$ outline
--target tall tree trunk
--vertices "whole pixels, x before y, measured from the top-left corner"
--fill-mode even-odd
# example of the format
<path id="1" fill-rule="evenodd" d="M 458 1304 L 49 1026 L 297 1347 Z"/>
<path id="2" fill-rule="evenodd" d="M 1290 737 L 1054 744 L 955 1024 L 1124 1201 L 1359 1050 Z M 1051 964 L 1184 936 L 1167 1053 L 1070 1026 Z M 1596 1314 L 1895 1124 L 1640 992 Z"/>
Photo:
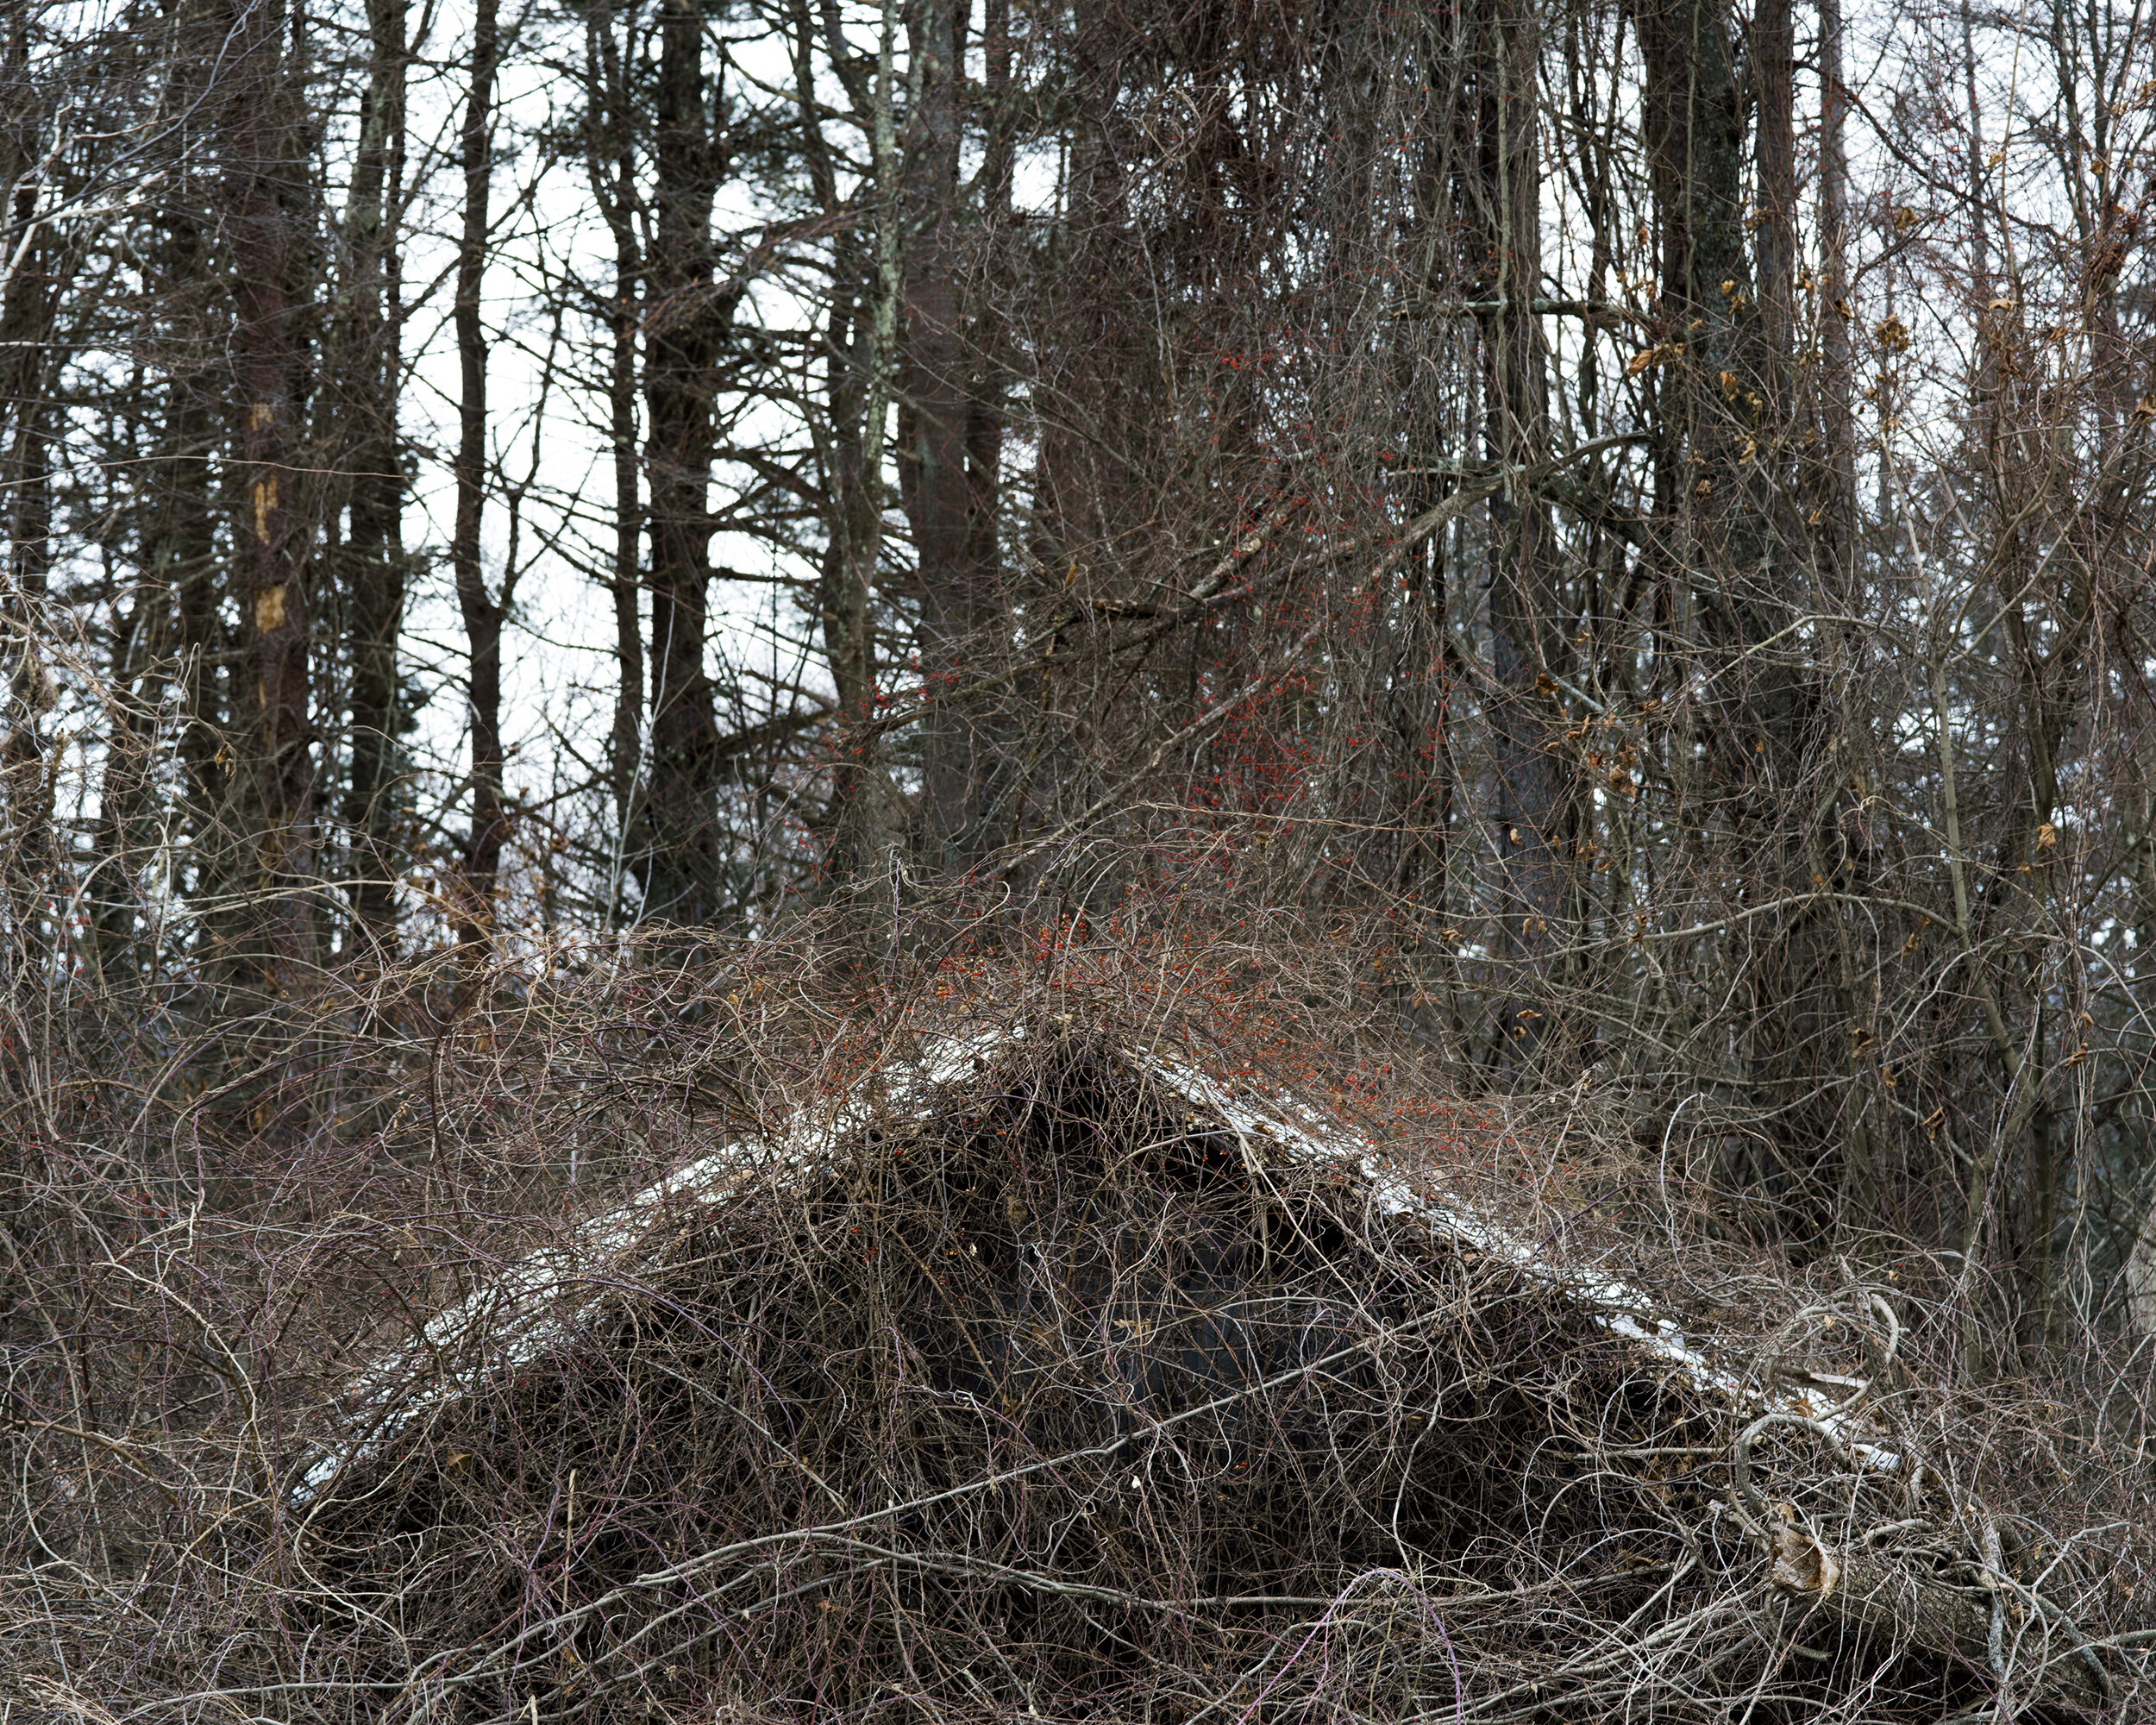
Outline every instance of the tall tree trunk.
<path id="1" fill-rule="evenodd" d="M 157 499 L 147 561 L 149 575 L 171 587 L 176 618 L 179 703 L 178 750 L 184 775 L 186 839 L 180 888 L 206 902 L 224 896 L 238 868 L 235 761 L 230 724 L 237 706 L 224 667 L 233 656 L 218 602 L 224 588 L 211 486 L 214 459 L 221 441 L 214 402 L 186 345 L 168 358 L 163 413 L 164 455 L 154 473 Z M 161 213 L 165 230 L 158 281 L 161 293 L 182 313 L 197 310 L 211 285 L 208 242 L 195 210 L 177 202 Z"/>
<path id="2" fill-rule="evenodd" d="M 143 575 L 167 588 L 175 623 L 180 825 L 173 886 L 189 900 L 228 905 L 249 871 L 243 841 L 247 740 L 241 733 L 248 596 L 237 585 L 242 573 L 219 544 L 218 457 L 226 451 L 223 395 L 230 390 L 225 348 L 212 309 L 222 299 L 226 260 L 219 249 L 217 164 L 186 162 L 165 179 L 152 216 L 159 242 L 144 261 L 144 286 L 160 314 L 146 330 L 147 368 L 161 380 L 153 461 L 144 474 L 154 497 L 143 534 Z M 227 0 L 181 0 L 175 9 L 175 51 L 160 108 L 161 115 L 215 114 L 227 92 L 222 57 L 230 15 Z M 232 915 L 211 913 L 212 948 L 233 932 Z M 236 630 L 227 623 L 224 605 L 229 597 L 241 613 Z M 234 550 L 248 523 L 234 522 Z M 220 981 L 226 966 L 209 967 Z"/>
<path id="3" fill-rule="evenodd" d="M 1819 776 L 1831 756 L 1827 713 L 1812 662 L 1788 630 L 1803 606 L 1804 550 L 1787 434 L 1789 243 L 1780 209 L 1793 200 L 1792 75 L 1782 0 L 1762 0 L 1754 81 L 1761 192 L 1777 206 L 1762 213 L 1757 272 L 1745 248 L 1744 102 L 1723 0 L 1676 0 L 1642 18 L 1651 166 L 1664 229 L 1662 319 L 1684 348 L 1663 398 L 1672 410 L 1664 429 L 1683 476 L 1661 531 L 1690 548 L 1692 589 L 1714 674 L 1702 717 L 1713 742 L 1709 763 L 1750 902 L 1803 898 L 1827 883 L 1828 833 L 1838 787 Z M 1801 902 L 1749 949 L 1744 971 L 1751 1071 L 1771 1122 L 1764 1173 L 1778 1199 L 1801 1203 L 1823 1223 L 1846 1185 L 1846 1143 L 1836 1102 L 1847 1067 L 1839 942 L 1829 904 Z"/>
<path id="4" fill-rule="evenodd" d="M 1753 222 L 1758 297 L 1766 348 L 1778 359 L 1792 346 L 1796 261 L 1797 164 L 1795 118 L 1796 66 L 1792 0 L 1758 0 L 1751 33 L 1755 110 L 1755 168 L 1758 189 Z M 1787 406 L 1777 400 L 1770 405 L 1778 427 Z"/>
<path id="5" fill-rule="evenodd" d="M 145 816 L 154 767 L 166 595 L 157 584 L 146 580 L 115 622 L 106 699 L 110 726 L 100 779 L 93 868 L 84 894 L 96 932 L 95 955 L 98 984 L 106 990 L 118 986 L 141 960 L 138 938 L 143 931 L 147 895 L 140 872 L 150 837 Z"/>
<path id="6" fill-rule="evenodd" d="M 723 170 L 718 128 L 706 116 L 702 56 L 704 16 L 701 0 L 662 0 L 657 95 L 655 230 L 649 258 L 646 386 L 649 412 L 651 527 L 651 847 L 644 874 L 646 914 L 685 925 L 707 923 L 719 909 L 717 797 L 720 761 L 711 682 L 705 670 L 715 368 L 720 336 L 731 314 L 715 283 L 711 226 L 716 188 Z"/>
<path id="7" fill-rule="evenodd" d="M 637 232 L 633 118 L 623 66 L 633 57 L 636 25 L 633 9 L 624 14 L 627 46 L 617 46 L 605 7 L 595 3 L 586 16 L 586 74 L 592 134 L 587 156 L 594 202 L 603 213 L 614 244 L 614 292 L 609 312 L 608 405 L 614 500 L 614 543 L 609 585 L 615 624 L 616 698 L 609 742 L 609 769 L 622 854 L 639 856 L 643 848 L 642 748 L 645 689 L 640 608 L 642 520 L 636 432 L 636 340 L 642 265 Z"/>
<path id="8" fill-rule="evenodd" d="M 492 943 L 499 862 L 505 830 L 500 718 L 501 637 L 505 610 L 488 593 L 479 560 L 486 463 L 486 345 L 480 302 L 488 238 L 494 86 L 498 53 L 498 0 L 477 0 L 461 154 L 464 184 L 463 221 L 453 316 L 460 366 L 459 442 L 454 463 L 455 505 L 450 554 L 454 585 L 467 642 L 473 807 L 457 913 L 459 944 L 471 947 Z"/>
<path id="9" fill-rule="evenodd" d="M 378 965 L 396 950 L 394 879 L 401 859 L 395 836 L 398 713 L 397 663 L 407 578 L 401 529 L 404 493 L 398 401 L 401 369 L 401 260 L 393 216 L 401 188 L 404 134 L 407 0 L 368 0 L 370 57 L 348 221 L 351 278 L 344 335 L 350 470 L 348 612 L 352 662 L 350 774 L 342 818 L 349 836 L 354 949 Z"/>
<path id="10" fill-rule="evenodd" d="M 179 660 L 179 754 L 184 773 L 187 815 L 184 888 L 208 902 L 222 896 L 240 864 L 235 852 L 237 787 L 230 738 L 231 719 L 238 706 L 222 666 L 230 655 L 218 601 L 224 588 L 210 486 L 212 457 L 220 440 L 211 405 L 192 377 L 182 375 L 167 386 L 169 454 L 161 475 L 156 574 L 173 587 Z M 176 212 L 167 249 L 174 260 L 166 279 L 197 286 L 205 267 L 204 243 L 190 215 Z"/>
<path id="11" fill-rule="evenodd" d="M 1818 0 L 1820 87 L 1818 340 L 1820 350 L 1818 423 L 1821 453 L 1810 515 L 1815 555 L 1822 563 L 1830 594 L 1855 608 L 1847 586 L 1852 577 L 1855 495 L 1854 426 L 1852 411 L 1849 279 L 1846 260 L 1848 177 L 1846 136 L 1847 94 L 1842 82 L 1843 22 L 1841 0 Z"/>
<path id="12" fill-rule="evenodd" d="M 45 878 L 59 856 L 51 832 L 55 785 L 41 724 L 54 699 L 40 646 L 47 624 L 41 612 L 49 574 L 53 509 L 50 415 L 43 398 L 43 344 L 15 305 L 0 316 L 0 330 L 14 337 L 22 362 L 16 369 L 28 374 L 11 394 L 16 417 L 0 465 L 0 484 L 3 484 L 7 549 L 5 612 L 11 662 L 7 678 L 4 737 L 0 743 L 0 859 L 17 939 L 31 939 L 30 929 L 40 923 Z"/>
<path id="13" fill-rule="evenodd" d="M 1414 548 L 1405 565 L 1399 641 L 1395 651 L 1394 776 L 1398 783 L 1395 847 L 1389 883 L 1395 894 L 1420 901 L 1432 931 L 1446 925 L 1448 831 L 1456 789 L 1452 718 L 1447 692 L 1458 667 L 1446 623 L 1450 603 L 1446 535 L 1432 534 Z M 1461 146 L 1474 141 L 1457 121 L 1457 78 L 1452 49 L 1463 24 L 1456 16 L 1426 19 L 1420 47 L 1418 166 L 1412 183 L 1413 237 L 1424 288 L 1449 294 L 1432 276 L 1452 226 L 1449 200 L 1455 195 Z M 1388 450 L 1410 448 L 1436 455 L 1451 443 L 1447 322 L 1416 329 L 1395 349 L 1395 392 L 1405 410 Z M 1420 471 L 1401 483 L 1402 514 L 1413 520 L 1438 505 L 1445 494 L 1445 477 L 1436 471 Z"/>
<path id="14" fill-rule="evenodd" d="M 1007 309 L 991 293 L 975 292 L 968 307 L 967 394 L 964 444 L 968 512 L 967 574 L 969 630 L 993 653 L 1008 651 L 1012 593 L 1000 561 L 1000 532 L 1006 421 L 1006 387 Z M 984 116 L 980 142 L 982 160 L 977 181 L 978 213 L 969 225 L 989 264 L 1012 221 L 1012 198 L 1015 164 L 1015 117 L 1012 104 L 1009 0 L 986 0 L 982 33 Z M 1015 725 L 1006 701 L 992 698 L 980 704 L 974 724 L 976 780 L 968 856 L 978 856 L 1013 837 L 1027 787 L 1011 761 Z M 967 24 L 961 7 L 955 44 L 962 70 Z"/>
<path id="15" fill-rule="evenodd" d="M 920 0 L 909 16 L 911 75 L 914 88 L 905 157 L 907 248 L 900 365 L 899 478 L 917 553 L 922 667 L 931 692 L 953 686 L 999 644 L 993 524 L 985 522 L 983 447 L 975 440 L 977 399 L 962 287 L 960 165 L 967 12 L 964 0 Z M 985 840 L 981 818 L 993 796 L 993 750 L 985 745 L 979 714 L 932 705 L 926 724 L 922 850 L 931 868 L 961 870 Z"/>
<path id="16" fill-rule="evenodd" d="M 1482 13 L 1476 90 L 1475 201 L 1488 259 L 1476 298 L 1496 304 L 1483 318 L 1483 403 L 1489 452 L 1510 474 L 1507 491 L 1491 503 L 1489 605 L 1496 694 L 1490 711 L 1496 778 L 1497 850 L 1505 867 L 1507 944 L 1523 981 L 1517 997 L 1500 1008 L 1499 1034 L 1514 1056 L 1523 1058 L 1542 1044 L 1552 1025 L 1545 975 L 1564 941 L 1566 865 L 1574 818 L 1558 755 L 1550 749 L 1551 726 L 1563 722 L 1550 667 L 1561 649 L 1549 508 L 1526 471 L 1548 453 L 1548 354 L 1532 301 L 1541 287 L 1540 179 L 1538 141 L 1539 21 L 1536 12 L 1490 7 Z"/>
<path id="17" fill-rule="evenodd" d="M 274 990 L 304 953 L 310 913 L 303 889 L 310 869 L 314 788 L 304 517 L 298 506 L 301 350 L 297 331 L 306 181 L 298 154 L 300 114 L 285 53 L 283 8 L 225 0 L 222 19 L 228 61 L 220 101 L 224 210 L 233 248 L 232 400 L 238 419 L 234 469 L 241 513 L 233 530 L 238 587 L 249 633 L 256 732 L 250 765 L 259 879 L 269 901 L 252 920 L 262 946 L 253 969 L 260 984 Z"/>
<path id="18" fill-rule="evenodd" d="M 9 644 L 5 715 L 0 718 L 0 881 L 18 947 L 12 958 L 33 972 L 40 962 L 45 878 L 60 854 L 51 837 L 53 785 L 41 724 L 53 699 L 39 645 L 46 620 L 40 615 L 51 565 L 53 497 L 50 456 L 53 424 L 48 390 L 54 291 L 48 284 L 54 244 L 40 223 L 38 177 L 31 172 L 51 107 L 32 85 L 30 7 L 20 3 L 8 8 L 0 49 L 0 93 L 4 95 L 6 123 L 0 128 L 0 183 L 12 189 L 11 204 L 0 212 L 0 267 L 7 269 L 5 293 L 0 299 L 0 513 L 6 536 L 4 606 Z"/>
<path id="19" fill-rule="evenodd" d="M 884 0 L 880 26 L 877 75 L 869 97 L 875 218 L 872 244 L 843 246 L 841 295 L 835 308 L 827 391 L 834 468 L 831 527 L 823 574 L 825 651 L 840 706 L 839 758 L 834 774 L 835 819 L 828 866 L 834 887 L 858 886 L 868 876 L 881 842 L 874 731 L 876 670 L 871 602 L 882 544 L 883 476 L 902 281 L 900 172 L 894 116 L 896 0 Z"/>

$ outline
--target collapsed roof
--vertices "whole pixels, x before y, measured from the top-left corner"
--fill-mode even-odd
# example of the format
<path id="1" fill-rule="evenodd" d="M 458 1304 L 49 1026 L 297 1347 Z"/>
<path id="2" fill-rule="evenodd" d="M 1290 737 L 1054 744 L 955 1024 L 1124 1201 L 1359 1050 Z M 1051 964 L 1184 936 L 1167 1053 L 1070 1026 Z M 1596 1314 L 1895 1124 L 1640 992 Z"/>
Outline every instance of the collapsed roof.
<path id="1" fill-rule="evenodd" d="M 2083 1622 L 2101 1587 L 2025 1578 L 1890 1416 L 1900 1327 L 1886 1299 L 1853 1288 L 1839 1310 L 1865 1369 L 1759 1368 L 1740 1346 L 1707 1340 L 1634 1283 L 1511 1228 L 1445 1179 L 1296 1097 L 1208 1073 L 1184 1051 L 1045 1025 L 937 1041 L 777 1132 L 706 1154 L 508 1267 L 362 1374 L 287 1494 L 329 1570 L 387 1601 L 433 1645 L 399 1690 L 454 1692 L 480 1716 L 565 1716 L 625 1686 L 664 1705 L 818 1714 L 898 1688 L 937 1695 L 938 1711 L 1206 1717 L 1331 1691 L 1294 1649 L 1334 1643 L 1377 1713 L 1525 1719 L 1626 1693 L 1652 1699 L 1645 1717 L 1721 1719 L 1733 1693 L 1764 1717 L 1942 1718 L 1941 1707 L 2094 1716 L 2133 1681 Z M 824 1616 L 873 1624 L 840 1660 Z M 1139 1683 L 1134 1647 L 1170 1677 Z"/>

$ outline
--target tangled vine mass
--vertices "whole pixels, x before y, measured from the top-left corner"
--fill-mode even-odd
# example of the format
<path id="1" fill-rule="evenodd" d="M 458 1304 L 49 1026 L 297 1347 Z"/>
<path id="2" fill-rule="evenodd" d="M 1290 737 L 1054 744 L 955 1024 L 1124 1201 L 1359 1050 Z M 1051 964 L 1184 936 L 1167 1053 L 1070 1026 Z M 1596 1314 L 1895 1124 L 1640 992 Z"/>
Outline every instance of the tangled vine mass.
<path id="1" fill-rule="evenodd" d="M 2035 1395 L 1975 1403 L 1936 1387 L 1959 1339 L 1922 1267 L 1791 1273 L 1711 1235 L 1636 1151 L 1522 1112 L 1445 1105 L 1395 1069 L 1310 1103 L 1194 1019 L 993 990 L 925 998 L 881 1022 L 790 1024 L 771 1000 L 668 997 L 609 1026 L 528 1010 L 445 1036 L 348 1177 L 373 1195 L 366 1213 L 325 1190 L 315 1224 L 273 1239 L 199 1214 L 147 1219 L 102 1265 L 97 1348 L 59 1333 L 10 1352 L 16 1403 L 135 1389 L 135 1436 L 97 1437 L 86 1419 L 14 1420 L 4 1654 L 18 1717 L 332 1720 L 1014 1720 L 1893 1721 L 2132 1719 L 2143 1697 L 2149 1541 L 2137 1458 Z"/>

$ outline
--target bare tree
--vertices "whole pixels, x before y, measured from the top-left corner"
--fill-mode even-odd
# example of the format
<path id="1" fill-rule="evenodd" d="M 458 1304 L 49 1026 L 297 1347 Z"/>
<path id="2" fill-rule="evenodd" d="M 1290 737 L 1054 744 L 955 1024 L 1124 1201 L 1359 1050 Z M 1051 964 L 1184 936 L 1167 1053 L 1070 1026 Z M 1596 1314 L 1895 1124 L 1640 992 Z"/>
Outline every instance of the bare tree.
<path id="1" fill-rule="evenodd" d="M 311 204 L 298 93 L 287 57 L 286 16 L 275 6 L 229 5 L 218 15 L 230 64 L 210 95 L 218 110 L 222 178 L 220 213 L 229 226 L 233 306 L 231 392 L 236 515 L 230 534 L 248 635 L 252 686 L 243 698 L 253 716 L 249 771 L 259 869 L 271 888 L 261 913 L 265 982 L 274 989 L 285 968 L 308 959 L 312 907 L 302 894 L 315 866 L 315 766 L 306 585 L 313 536 L 299 441 L 303 429 L 304 357 L 298 328 L 312 287 L 306 273 Z"/>
<path id="2" fill-rule="evenodd" d="M 459 428 L 455 462 L 455 516 L 450 552 L 456 594 L 467 641 L 472 807 L 461 889 L 466 901 L 459 907 L 460 942 L 479 944 L 491 940 L 495 895 L 507 818 L 504 806 L 501 710 L 501 631 L 511 595 L 506 581 L 499 599 L 490 593 L 480 563 L 481 530 L 488 474 L 487 348 L 480 296 L 487 259 L 496 81 L 500 48 L 498 0 L 479 0 L 474 16 L 467 94 L 461 138 L 463 201 L 454 314 L 460 373 Z"/>
<path id="3" fill-rule="evenodd" d="M 356 941 L 373 963 L 393 953 L 396 943 L 394 880 L 401 860 L 395 836 L 399 794 L 397 744 L 404 714 L 399 709 L 398 644 L 408 580 L 403 519 L 406 488 L 398 419 L 403 368 L 401 208 L 404 194 L 409 20 L 405 0 L 373 0 L 367 8 L 368 53 L 352 182 L 345 215 L 345 326 L 342 334 L 345 379 L 339 396 L 349 415 L 348 630 L 351 640 L 349 770 L 342 815 L 350 845 Z"/>
<path id="4" fill-rule="evenodd" d="M 649 255 L 645 390 L 648 405 L 652 605 L 650 624 L 651 846 L 644 862 L 645 906 L 649 914 L 693 925 L 716 914 L 719 888 L 717 821 L 719 749 L 711 681 L 705 665 L 711 565 L 709 549 L 715 369 L 720 336 L 731 318 L 731 296 L 715 274 L 711 216 L 716 190 L 727 172 L 724 85 L 707 104 L 703 57 L 705 16 L 699 0 L 667 0 L 661 15 L 654 138 L 653 238 Z"/>

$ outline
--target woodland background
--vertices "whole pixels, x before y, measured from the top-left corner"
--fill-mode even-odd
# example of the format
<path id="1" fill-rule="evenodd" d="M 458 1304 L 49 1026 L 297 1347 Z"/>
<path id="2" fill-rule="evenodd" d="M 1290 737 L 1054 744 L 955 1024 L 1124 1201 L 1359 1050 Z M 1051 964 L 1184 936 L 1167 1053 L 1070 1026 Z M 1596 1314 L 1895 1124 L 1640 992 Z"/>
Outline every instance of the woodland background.
<path id="1" fill-rule="evenodd" d="M 361 1147 L 399 1142 L 415 1094 L 435 1111 L 404 1161 L 432 1217 L 453 1184 L 443 1124 L 557 1007 L 659 1050 L 749 987 L 887 1002 L 1004 974 L 1250 991 L 1279 1041 L 1382 1049 L 1466 1098 L 1568 1098 L 1723 1233 L 1794 1262 L 1927 1263 L 1972 1378 L 2088 1367 L 2121 1332 L 2156 1146 L 2156 691 L 2151 682 L 2156 59 L 2144 4 L 1695 0 L 885 1 L 602 0 L 8 0 L 0 36 L 0 485 L 7 545 L 0 842 L 11 1415 L 103 1429 L 72 1358 L 120 1318 L 91 1268 L 212 1213 L 274 1232 L 370 1210 Z"/>

